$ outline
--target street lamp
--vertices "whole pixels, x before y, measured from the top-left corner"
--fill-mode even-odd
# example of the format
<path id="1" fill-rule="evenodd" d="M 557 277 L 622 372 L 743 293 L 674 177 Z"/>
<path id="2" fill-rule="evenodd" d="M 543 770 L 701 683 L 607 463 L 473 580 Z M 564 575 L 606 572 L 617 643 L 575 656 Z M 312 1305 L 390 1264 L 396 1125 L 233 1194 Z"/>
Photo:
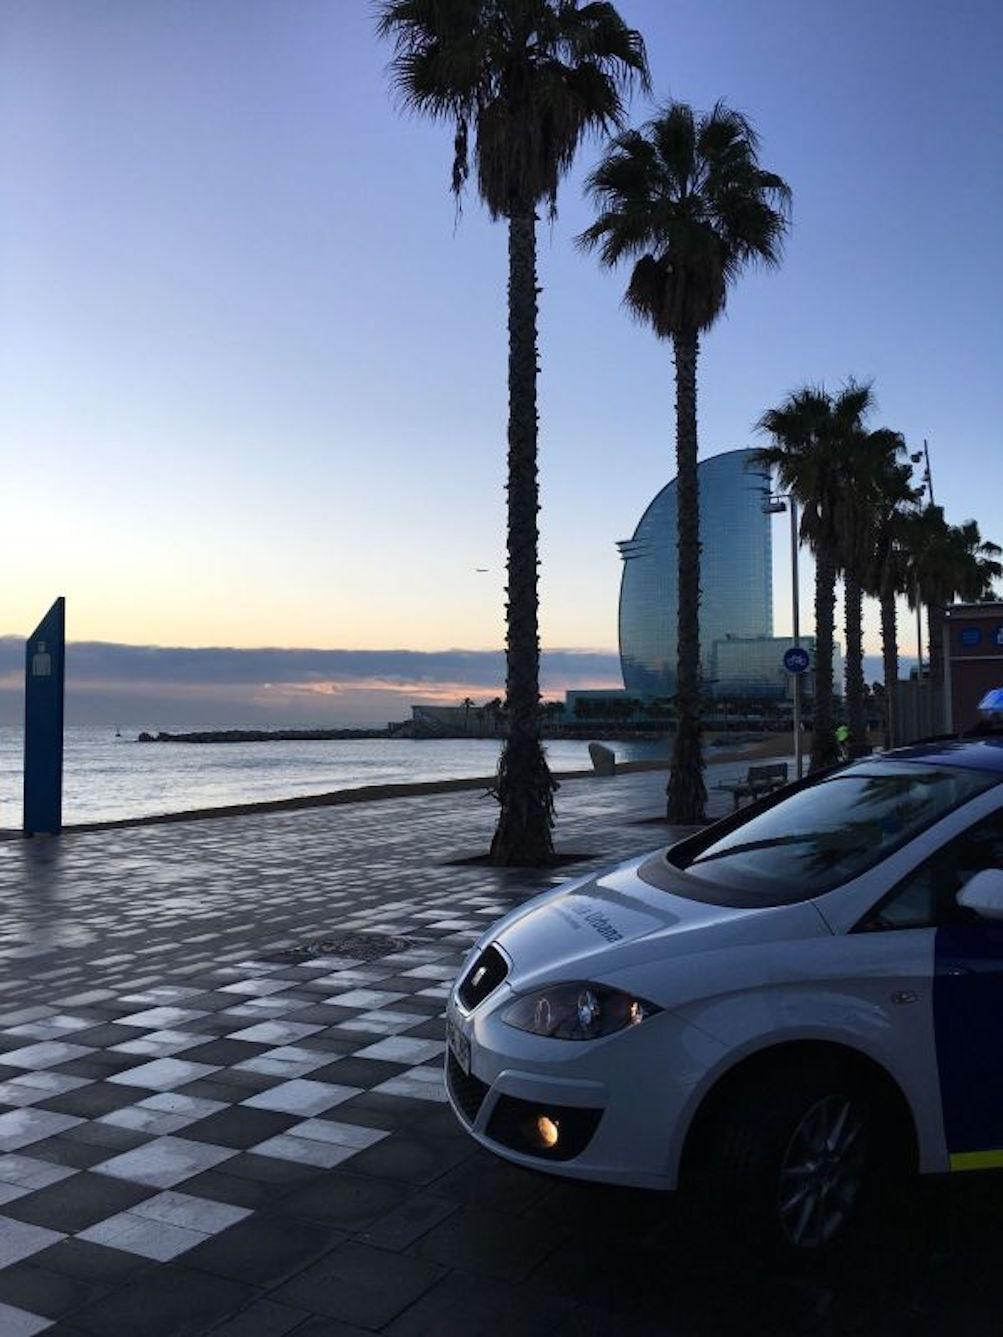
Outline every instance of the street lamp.
<path id="1" fill-rule="evenodd" d="M 798 518 L 797 501 L 793 494 L 771 493 L 766 489 L 762 510 L 767 514 L 781 514 L 789 511 L 791 520 L 792 617 L 793 646 L 800 649 L 798 556 L 799 550 Z M 802 675 L 798 672 L 794 677 L 793 723 L 794 731 L 796 772 L 798 781 L 803 778 L 803 748 L 801 728 L 802 708 Z"/>

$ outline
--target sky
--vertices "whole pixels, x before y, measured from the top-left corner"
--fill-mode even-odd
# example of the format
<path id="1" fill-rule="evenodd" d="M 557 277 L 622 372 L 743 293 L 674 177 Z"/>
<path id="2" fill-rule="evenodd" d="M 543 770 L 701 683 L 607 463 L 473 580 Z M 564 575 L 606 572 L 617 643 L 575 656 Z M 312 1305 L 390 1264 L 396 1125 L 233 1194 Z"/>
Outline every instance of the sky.
<path id="1" fill-rule="evenodd" d="M 70 639 L 133 646 L 498 652 L 504 636 L 505 233 L 469 195 L 458 220 L 449 192 L 450 132 L 398 112 L 368 2 L 345 0 L 6 0 L 0 8 L 0 467 L 2 473 L 0 635 L 25 636 L 57 593 L 67 595 Z M 699 371 L 701 456 L 756 442 L 755 419 L 800 383 L 873 377 L 880 423 L 930 443 L 935 494 L 953 520 L 977 517 L 985 534 L 1003 542 L 1003 247 L 1003 104 L 998 95 L 1003 9 L 993 0 L 917 4 L 914 0 L 620 0 L 621 14 L 646 35 L 656 95 L 708 106 L 721 96 L 753 118 L 765 162 L 793 186 L 793 228 L 781 270 L 744 277 L 702 347 Z M 623 313 L 624 273 L 604 274 L 572 244 L 591 216 L 580 187 L 601 146 L 590 143 L 562 187 L 557 222 L 540 224 L 541 631 L 549 651 L 596 651 L 594 686 L 616 683 L 617 539 L 628 538 L 653 494 L 674 474 L 671 351 Z M 375 659 L 370 680 L 330 678 L 346 721 L 385 718 L 362 696 L 385 680 Z M 784 517 L 775 530 L 776 631 L 790 629 Z M 804 630 L 810 631 L 811 563 L 803 562 Z M 16 682 L 0 678 L 0 715 L 12 708 Z M 876 610 L 868 610 L 867 650 L 878 650 Z M 902 616 L 903 648 L 914 649 L 911 619 Z M 651 105 L 636 97 L 630 116 L 643 121 Z"/>

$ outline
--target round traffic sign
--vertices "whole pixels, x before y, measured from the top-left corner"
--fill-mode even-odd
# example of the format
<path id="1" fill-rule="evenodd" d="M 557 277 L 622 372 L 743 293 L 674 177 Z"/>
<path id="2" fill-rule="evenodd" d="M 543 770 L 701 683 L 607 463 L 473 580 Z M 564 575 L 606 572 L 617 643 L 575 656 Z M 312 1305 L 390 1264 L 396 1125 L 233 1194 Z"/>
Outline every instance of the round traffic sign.
<path id="1" fill-rule="evenodd" d="M 806 672 L 810 666 L 810 656 L 807 650 L 801 647 L 791 647 L 783 654 L 783 666 L 789 673 L 800 674 Z"/>

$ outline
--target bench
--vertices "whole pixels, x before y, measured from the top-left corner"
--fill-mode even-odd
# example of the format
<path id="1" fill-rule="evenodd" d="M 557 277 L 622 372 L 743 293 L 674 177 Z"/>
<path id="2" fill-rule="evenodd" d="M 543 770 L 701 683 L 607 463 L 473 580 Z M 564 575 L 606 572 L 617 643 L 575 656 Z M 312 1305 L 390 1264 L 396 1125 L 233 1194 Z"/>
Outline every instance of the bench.
<path id="1" fill-rule="evenodd" d="M 742 798 L 756 799 L 788 784 L 788 763 L 771 763 L 750 766 L 745 781 L 719 784 L 718 788 L 732 794 L 736 812 Z"/>

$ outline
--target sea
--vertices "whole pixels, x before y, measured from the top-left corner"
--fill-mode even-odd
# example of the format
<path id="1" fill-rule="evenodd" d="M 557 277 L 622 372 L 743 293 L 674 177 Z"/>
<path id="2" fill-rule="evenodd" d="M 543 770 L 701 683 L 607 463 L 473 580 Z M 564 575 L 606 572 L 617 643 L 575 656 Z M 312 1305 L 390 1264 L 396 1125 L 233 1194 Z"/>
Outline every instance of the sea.
<path id="1" fill-rule="evenodd" d="M 497 740 L 473 739 L 427 740 L 385 739 L 219 744 L 137 743 L 138 729 L 69 727 L 65 731 L 63 820 L 68 824 L 142 817 L 186 810 L 289 798 L 377 785 L 435 781 L 493 775 L 501 746 Z M 18 829 L 21 824 L 23 733 L 20 728 L 0 727 L 0 829 Z M 545 744 L 552 772 L 588 769 L 591 763 L 585 741 L 553 740 Z M 653 759 L 667 754 L 666 743 L 636 741 L 610 744 L 619 761 Z M 168 732 L 239 727 L 223 724 L 211 725 L 163 725 Z"/>

